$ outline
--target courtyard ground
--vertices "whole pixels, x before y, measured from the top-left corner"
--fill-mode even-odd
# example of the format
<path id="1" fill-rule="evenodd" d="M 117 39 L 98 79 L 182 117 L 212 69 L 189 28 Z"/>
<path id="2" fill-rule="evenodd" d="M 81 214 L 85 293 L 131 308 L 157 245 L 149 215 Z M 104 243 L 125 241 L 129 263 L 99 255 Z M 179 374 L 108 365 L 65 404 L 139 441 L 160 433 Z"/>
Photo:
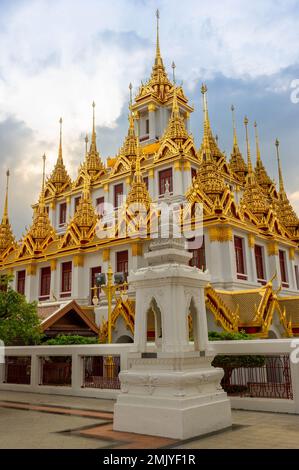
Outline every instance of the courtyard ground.
<path id="1" fill-rule="evenodd" d="M 280 414 L 235 410 L 233 412 L 233 428 L 226 431 L 182 442 L 169 439 L 128 433 L 114 432 L 112 428 L 113 410 L 114 401 L 109 400 L 26 393 L 0 391 L 0 448 L 5 449 L 27 448 L 60 449 L 130 449 L 142 448 L 147 449 L 169 448 L 186 449 L 263 449 L 267 448 L 286 449 L 299 449 L 299 415 Z"/>

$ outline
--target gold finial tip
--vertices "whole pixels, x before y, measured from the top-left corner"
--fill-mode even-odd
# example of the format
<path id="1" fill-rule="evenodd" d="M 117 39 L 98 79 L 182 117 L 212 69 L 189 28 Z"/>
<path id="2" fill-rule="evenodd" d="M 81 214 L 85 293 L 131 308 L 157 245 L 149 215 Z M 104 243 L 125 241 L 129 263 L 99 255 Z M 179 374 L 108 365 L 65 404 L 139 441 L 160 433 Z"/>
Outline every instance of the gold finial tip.
<path id="1" fill-rule="evenodd" d="M 156 18 L 159 19 L 160 19 L 160 13 L 158 8 L 156 11 Z"/>
<path id="2" fill-rule="evenodd" d="M 279 147 L 280 142 L 279 141 L 277 138 L 275 142 L 276 147 Z"/>
<path id="3" fill-rule="evenodd" d="M 132 83 L 130 81 L 129 88 L 131 91 L 132 89 Z"/>
<path id="4" fill-rule="evenodd" d="M 254 121 L 254 127 L 257 128 L 257 123 L 258 122 Z"/>
<path id="5" fill-rule="evenodd" d="M 207 91 L 207 86 L 204 84 L 202 84 L 201 91 L 202 94 L 205 94 Z"/>
<path id="6" fill-rule="evenodd" d="M 61 125 L 63 121 L 61 116 L 60 118 L 59 121 L 59 122 Z"/>
<path id="7" fill-rule="evenodd" d="M 235 109 L 234 105 L 231 105 L 231 111 L 233 112 Z"/>
<path id="8" fill-rule="evenodd" d="M 43 161 L 47 160 L 46 159 L 46 154 L 44 153 L 42 157 Z"/>
<path id="9" fill-rule="evenodd" d="M 171 68 L 175 68 L 176 66 L 175 62 L 173 61 L 171 66 L 173 67 Z"/>
<path id="10" fill-rule="evenodd" d="M 248 125 L 248 123 L 249 121 L 247 116 L 245 116 L 244 120 L 244 124 L 247 125 Z"/>
<path id="11" fill-rule="evenodd" d="M 88 143 L 89 139 L 88 140 L 88 135 L 86 134 L 85 138 L 85 142 Z"/>
<path id="12" fill-rule="evenodd" d="M 94 109 L 96 105 L 94 101 L 93 101 L 92 106 Z"/>
<path id="13" fill-rule="evenodd" d="M 10 175 L 10 170 L 8 169 L 6 173 L 6 176 L 9 177 Z"/>

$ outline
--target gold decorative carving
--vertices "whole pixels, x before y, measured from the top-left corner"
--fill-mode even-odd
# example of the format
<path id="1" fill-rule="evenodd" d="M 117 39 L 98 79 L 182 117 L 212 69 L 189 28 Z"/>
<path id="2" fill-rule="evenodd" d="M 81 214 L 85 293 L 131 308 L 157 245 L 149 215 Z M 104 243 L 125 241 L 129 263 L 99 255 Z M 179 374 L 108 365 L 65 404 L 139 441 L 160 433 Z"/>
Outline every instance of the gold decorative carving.
<path id="1" fill-rule="evenodd" d="M 107 183 L 105 183 L 103 187 L 104 191 L 107 192 L 109 191 L 109 184 Z"/>
<path id="2" fill-rule="evenodd" d="M 233 237 L 233 232 L 231 227 L 225 226 L 218 226 L 216 227 L 212 227 L 208 228 L 210 241 L 213 242 L 217 241 L 223 243 L 223 242 L 232 241 Z"/>
<path id="3" fill-rule="evenodd" d="M 250 248 L 254 248 L 255 242 L 255 238 L 254 234 L 250 233 L 248 235 L 248 245 Z"/>
<path id="4" fill-rule="evenodd" d="M 102 254 L 103 262 L 106 262 L 110 260 L 110 249 L 108 248 L 104 248 Z"/>
<path id="5" fill-rule="evenodd" d="M 31 264 L 27 266 L 26 270 L 26 274 L 29 276 L 35 276 L 36 274 L 36 264 Z"/>
<path id="6" fill-rule="evenodd" d="M 267 251 L 269 256 L 274 256 L 278 255 L 278 243 L 276 242 L 269 242 L 267 247 Z"/>
<path id="7" fill-rule="evenodd" d="M 185 161 L 187 162 L 184 162 L 184 170 L 186 171 L 190 171 L 191 169 L 191 163 L 189 161 Z"/>
<path id="8" fill-rule="evenodd" d="M 154 178 L 154 169 L 152 168 L 150 168 L 148 172 L 148 177 L 150 178 Z"/>
<path id="9" fill-rule="evenodd" d="M 84 256 L 81 254 L 76 254 L 78 255 L 74 255 L 73 260 L 74 267 L 83 267 L 84 265 Z"/>
<path id="10" fill-rule="evenodd" d="M 156 108 L 157 107 L 153 104 L 149 104 L 148 107 L 148 111 L 151 112 L 155 112 Z"/>
<path id="11" fill-rule="evenodd" d="M 50 262 L 51 271 L 54 272 L 52 271 L 56 271 L 57 267 L 57 261 L 56 259 L 52 259 Z"/>
<path id="12" fill-rule="evenodd" d="M 181 169 L 181 165 L 180 161 L 176 161 L 175 163 L 174 161 L 174 170 L 176 171 L 180 171 Z"/>
<path id="13" fill-rule="evenodd" d="M 289 258 L 290 260 L 294 260 L 295 258 L 295 248 L 291 247 L 289 250 Z"/>
<path id="14" fill-rule="evenodd" d="M 133 257 L 138 256 L 142 256 L 143 254 L 143 245 L 139 243 L 135 243 L 133 244 L 132 245 L 132 255 Z"/>

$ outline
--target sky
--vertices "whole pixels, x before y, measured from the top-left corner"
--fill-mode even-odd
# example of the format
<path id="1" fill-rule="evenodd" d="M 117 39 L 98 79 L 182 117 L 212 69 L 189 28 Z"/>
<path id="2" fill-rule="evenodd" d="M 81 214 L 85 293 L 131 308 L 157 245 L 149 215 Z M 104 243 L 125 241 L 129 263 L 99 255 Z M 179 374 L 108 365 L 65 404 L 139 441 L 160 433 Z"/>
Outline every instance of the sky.
<path id="1" fill-rule="evenodd" d="M 171 75 L 171 62 L 176 62 L 176 81 L 181 83 L 195 111 L 191 117 L 191 129 L 198 146 L 202 135 L 202 116 L 200 87 L 203 81 L 207 83 L 209 110 L 213 131 L 218 134 L 220 147 L 229 157 L 232 146 L 231 104 L 235 105 L 240 148 L 245 152 L 243 119 L 247 113 L 250 124 L 251 149 L 254 157 L 255 151 L 253 122 L 258 122 L 262 158 L 271 177 L 277 181 L 277 169 L 274 141 L 279 137 L 282 164 L 286 190 L 299 214 L 299 50 L 298 45 L 299 0 L 215 0 L 208 2 L 201 0 L 51 0 L 0 0 L 0 211 L 3 206 L 6 169 L 11 170 L 10 199 L 10 219 L 15 233 L 19 238 L 32 221 L 31 205 L 37 201 L 41 185 L 42 161 L 41 156 L 45 152 L 47 156 L 47 174 L 50 174 L 57 157 L 59 132 L 59 118 L 63 117 L 63 153 L 66 166 L 73 179 L 84 156 L 84 139 L 86 132 L 90 133 L 92 121 L 92 101 L 96 102 L 96 115 L 98 146 L 103 159 L 116 154 L 126 133 L 129 94 L 128 85 L 132 81 L 134 92 L 150 74 L 155 52 L 155 10 L 160 9 L 160 35 L 161 51 L 165 66 Z"/>

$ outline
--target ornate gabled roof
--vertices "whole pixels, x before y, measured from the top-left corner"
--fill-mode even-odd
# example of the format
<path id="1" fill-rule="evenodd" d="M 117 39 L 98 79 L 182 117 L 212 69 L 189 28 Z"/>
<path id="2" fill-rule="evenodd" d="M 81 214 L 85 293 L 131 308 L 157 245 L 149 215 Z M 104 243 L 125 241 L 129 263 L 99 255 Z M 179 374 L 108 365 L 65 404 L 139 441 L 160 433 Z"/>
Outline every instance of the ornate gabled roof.
<path id="1" fill-rule="evenodd" d="M 232 109 L 233 129 L 233 147 L 230 160 L 230 168 L 232 172 L 236 174 L 238 178 L 242 182 L 244 182 L 247 171 L 247 167 L 240 150 L 238 142 L 236 126 L 235 115 L 234 113 L 235 109 L 233 105 L 232 104 L 231 111 Z"/>
<path id="2" fill-rule="evenodd" d="M 246 116 L 244 122 L 246 131 L 247 153 L 247 163 L 248 173 L 246 177 L 245 187 L 241 202 L 241 205 L 246 207 L 261 221 L 265 215 L 266 215 L 270 208 L 267 196 L 257 182 L 255 174 L 252 167 L 250 151 L 250 146 L 248 136 L 248 120 Z"/>
<path id="3" fill-rule="evenodd" d="M 86 172 L 84 175 L 84 182 L 82 195 L 73 217 L 62 240 L 61 247 L 63 247 L 88 243 L 94 237 L 95 228 L 98 218 L 94 207 L 93 206 L 90 192 L 91 178 Z"/>
<path id="4" fill-rule="evenodd" d="M 173 85 L 169 79 L 165 69 L 163 61 L 160 50 L 159 29 L 159 13 L 158 9 L 156 13 L 157 21 L 156 53 L 154 64 L 152 68 L 151 76 L 147 83 L 141 85 L 138 94 L 135 99 L 138 101 L 147 96 L 152 96 L 162 103 L 166 103 L 169 98 L 169 93 L 173 90 Z"/>
<path id="5" fill-rule="evenodd" d="M 256 160 L 255 173 L 258 184 L 268 193 L 273 189 L 274 184 L 273 182 L 267 173 L 262 161 L 260 151 L 258 135 L 257 124 L 255 121 L 254 125 L 255 129 L 256 151 Z"/>
<path id="6" fill-rule="evenodd" d="M 131 205 L 136 205 L 140 204 L 148 210 L 151 202 L 151 199 L 145 183 L 143 179 L 140 167 L 140 156 L 137 156 L 136 161 L 135 171 L 130 190 L 128 195 L 126 199 L 126 204 L 128 208 Z"/>
<path id="7" fill-rule="evenodd" d="M 33 222 L 27 233 L 22 241 L 21 245 L 20 256 L 27 254 L 32 255 L 41 253 L 48 243 L 56 238 L 56 234 L 54 229 L 51 224 L 45 202 L 45 163 L 46 157 L 44 154 L 43 159 L 44 164 L 43 173 L 43 178 L 42 189 L 38 204 L 34 212 L 33 218 Z"/>
<path id="8" fill-rule="evenodd" d="M 202 161 L 210 156 L 217 162 L 225 158 L 223 154 L 220 150 L 218 146 L 217 142 L 212 132 L 209 118 L 206 93 L 207 95 L 207 86 L 203 84 L 201 88 L 201 92 L 203 97 L 203 102 L 204 124 L 204 132 L 202 142 L 199 151 L 199 156 Z"/>
<path id="9" fill-rule="evenodd" d="M 10 174 L 8 169 L 6 176 L 7 176 L 6 191 L 4 209 L 2 220 L 0 226 L 0 253 L 2 253 L 8 249 L 10 247 L 12 247 L 16 245 L 16 241 L 9 222 L 8 211 L 8 194 L 9 178 Z"/>
<path id="10" fill-rule="evenodd" d="M 279 143 L 278 138 L 275 143 L 277 152 L 277 156 L 279 179 L 279 190 L 278 199 L 276 207 L 277 213 L 279 218 L 286 228 L 290 230 L 296 237 L 299 235 L 299 221 L 297 216 L 295 212 L 290 203 L 285 191 L 280 160 L 279 149 Z"/>
<path id="11" fill-rule="evenodd" d="M 51 175 L 46 182 L 45 193 L 46 196 L 54 196 L 60 194 L 66 190 L 71 188 L 71 183 L 72 185 L 71 179 L 66 170 L 63 159 L 62 146 L 62 118 L 60 118 L 60 138 L 58 156 L 55 166 Z"/>

